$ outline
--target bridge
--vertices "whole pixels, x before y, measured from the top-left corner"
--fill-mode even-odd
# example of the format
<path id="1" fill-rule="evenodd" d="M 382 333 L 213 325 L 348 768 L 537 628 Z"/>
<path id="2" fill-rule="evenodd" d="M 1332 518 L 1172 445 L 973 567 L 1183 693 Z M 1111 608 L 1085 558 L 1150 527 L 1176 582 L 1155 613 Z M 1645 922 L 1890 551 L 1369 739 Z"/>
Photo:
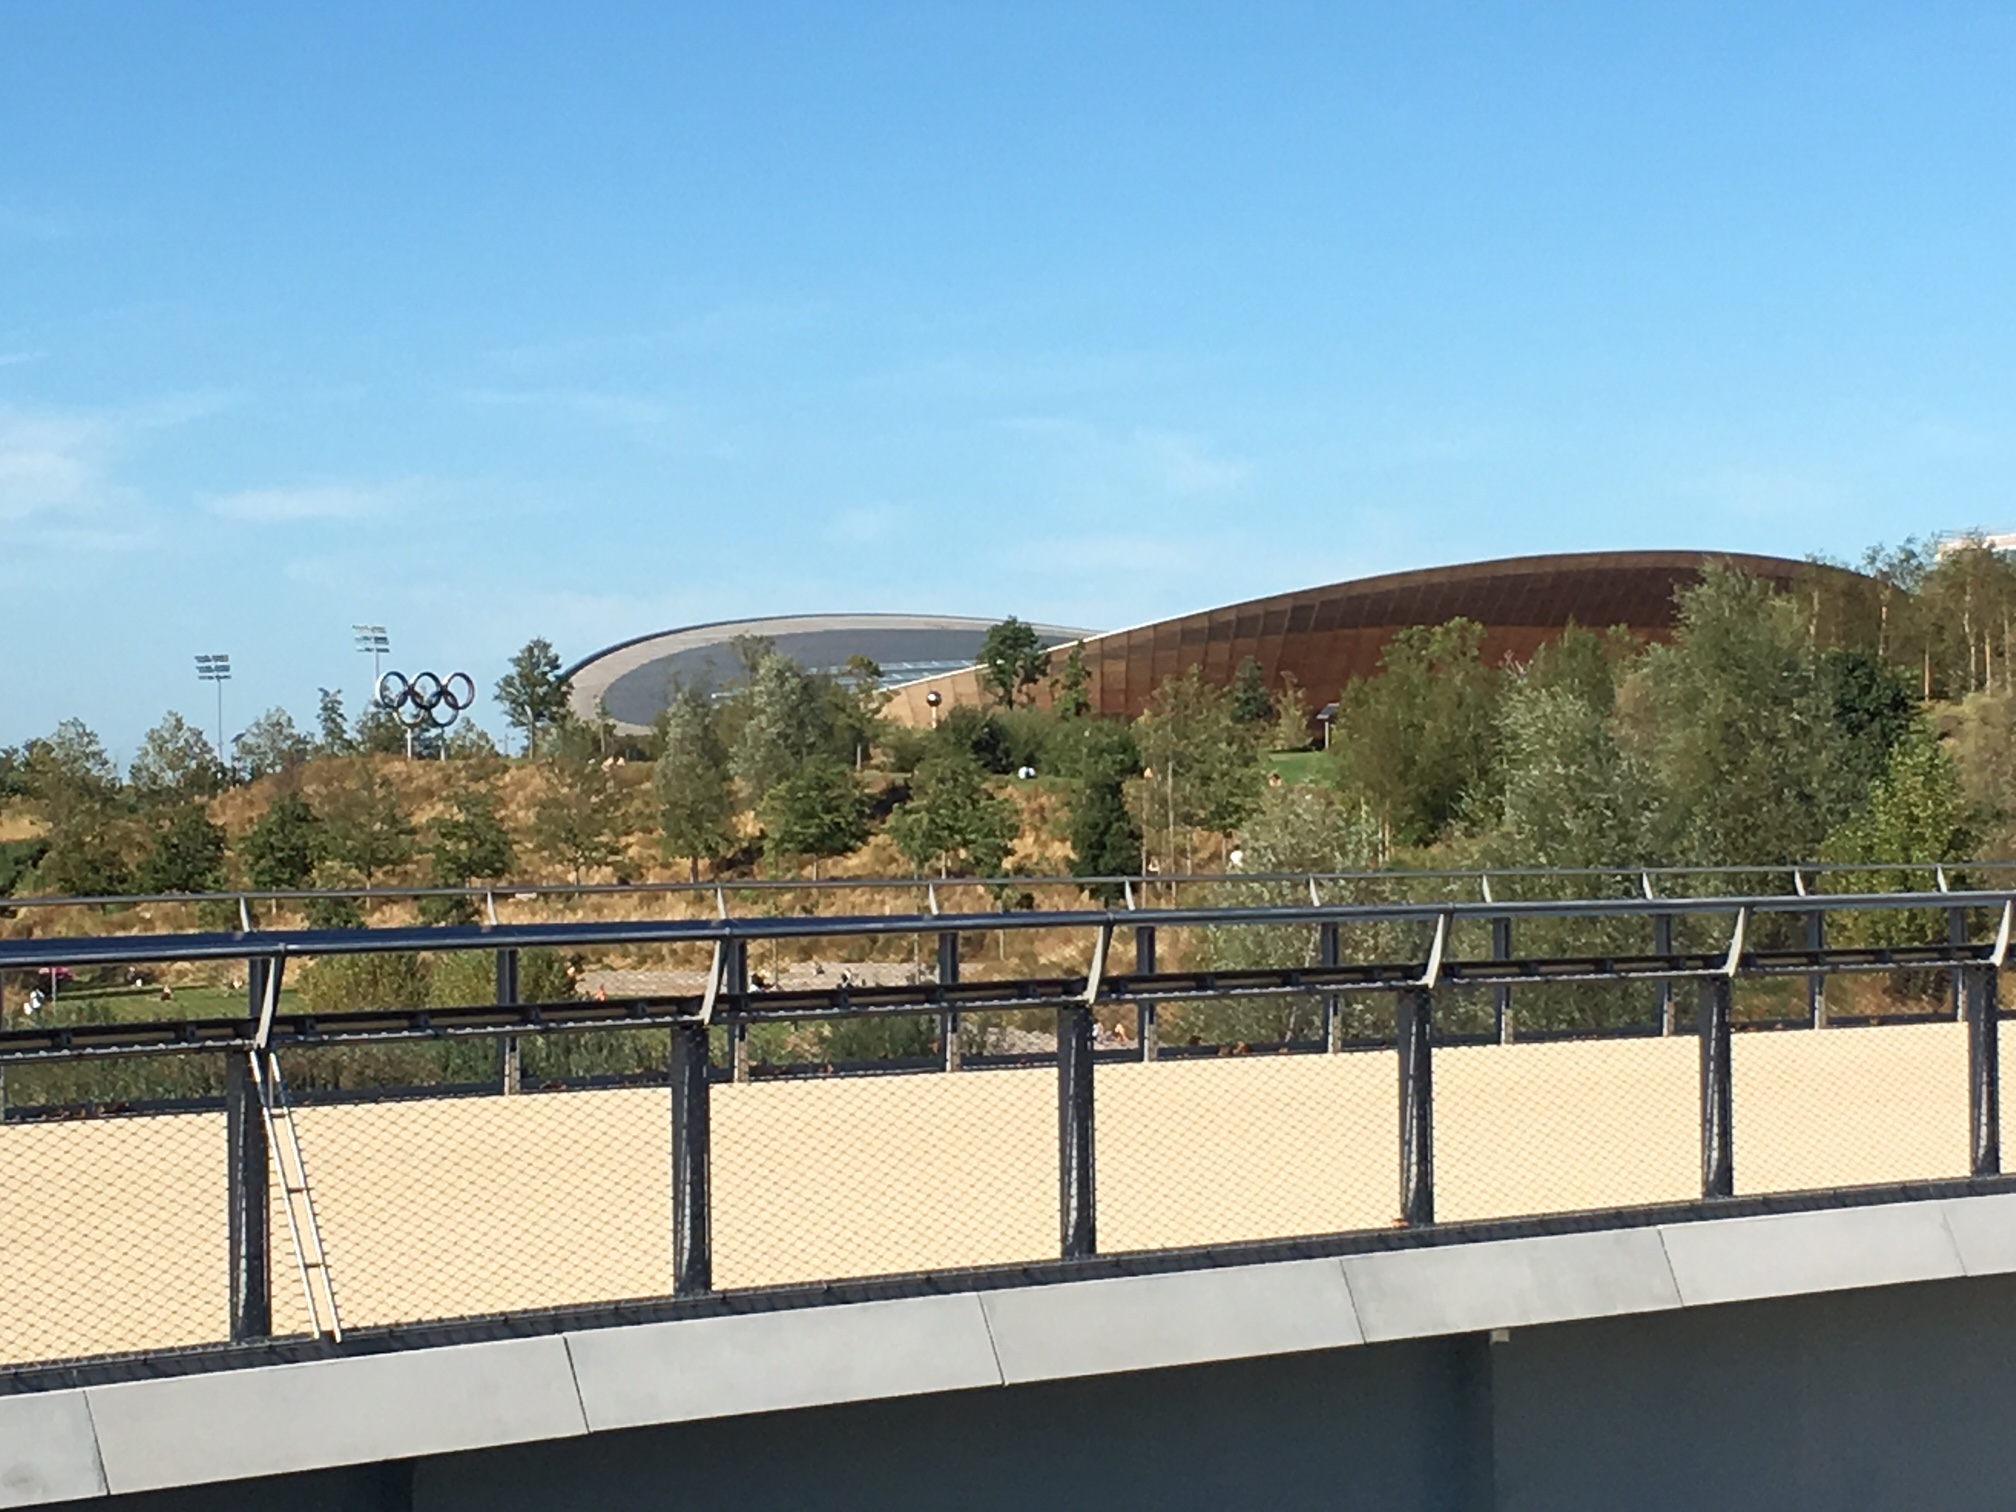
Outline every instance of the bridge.
<path id="1" fill-rule="evenodd" d="M 1817 874 L 1785 890 L 1614 897 L 1351 899 L 1329 878 L 1237 904 L 886 915 L 806 913 L 318 931 L 56 935 L 0 941 L 0 968 L 244 961 L 247 1013 L 218 1020 L 38 1022 L 0 1035 L 0 1504 L 392 1507 L 1008 1505 L 1975 1506 L 2006 1500 L 2016 1312 L 2016 1182 L 2001 1175 L 1999 980 L 2016 911 L 2006 890 L 1816 891 Z M 301 961 L 406 950 L 495 953 L 495 1002 L 312 1015 L 281 1011 L 281 981 Z M 519 953 L 554 946 L 700 960 L 690 993 L 520 1003 Z M 766 986 L 749 953 L 780 946 L 865 962 L 881 941 L 929 941 L 934 969 L 912 981 Z M 852 1062 L 814 1055 L 835 1025 L 921 1018 L 936 1029 L 926 1051 Z M 987 939 L 1032 931 L 1067 970 L 990 977 Z M 1023 1025 L 1008 1049 L 975 1025 Z"/>

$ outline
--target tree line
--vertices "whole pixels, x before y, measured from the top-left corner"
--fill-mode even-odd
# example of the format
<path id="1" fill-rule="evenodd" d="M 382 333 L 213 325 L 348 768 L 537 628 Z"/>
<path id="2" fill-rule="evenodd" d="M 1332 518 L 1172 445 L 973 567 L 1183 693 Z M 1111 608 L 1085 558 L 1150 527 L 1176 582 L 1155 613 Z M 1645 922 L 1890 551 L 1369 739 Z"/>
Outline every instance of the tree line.
<path id="1" fill-rule="evenodd" d="M 551 645 L 529 642 L 495 690 L 517 739 L 510 757 L 473 726 L 424 742 L 451 775 L 422 823 L 392 761 L 405 733 L 382 709 L 348 720 L 339 695 L 322 690 L 312 735 L 276 708 L 238 735 L 227 763 L 192 724 L 172 712 L 149 732 L 123 775 L 80 721 L 0 754 L 0 798 L 35 815 L 34 834 L 0 844 L 0 890 L 74 895 L 363 886 L 392 881 L 457 886 L 545 876 L 622 880 L 666 868 L 690 877 L 817 874 L 878 845 L 879 871 L 1006 878 L 1060 856 L 1079 877 L 1434 863 L 1560 866 L 1886 861 L 1930 864 L 2008 847 L 2016 815 L 2016 566 L 1979 540 L 1935 550 L 1919 543 L 1867 555 L 1861 576 L 1815 568 L 1787 589 L 1716 564 L 1677 595 L 1675 632 L 1649 644 L 1622 630 L 1572 625 L 1523 664 L 1487 663 L 1481 626 L 1463 620 L 1402 630 L 1386 646 L 1378 672 L 1336 690 L 1329 749 L 1315 752 L 1308 692 L 1246 661 L 1222 688 L 1193 668 L 1164 682 L 1131 724 L 1092 715 L 1082 646 L 1043 650 L 1032 627 L 1013 617 L 991 631 L 979 662 L 987 705 L 949 708 L 929 731 L 888 721 L 882 671 L 863 657 L 832 673 L 810 670 L 762 639 L 738 641 L 730 686 L 677 686 L 648 737 L 620 737 L 608 719 L 579 720 Z M 264 807 L 227 833 L 219 800 L 242 785 L 260 784 Z M 355 922 L 355 908 L 325 900 L 322 923 Z M 466 916 L 461 899 L 434 899 L 430 918 Z"/>

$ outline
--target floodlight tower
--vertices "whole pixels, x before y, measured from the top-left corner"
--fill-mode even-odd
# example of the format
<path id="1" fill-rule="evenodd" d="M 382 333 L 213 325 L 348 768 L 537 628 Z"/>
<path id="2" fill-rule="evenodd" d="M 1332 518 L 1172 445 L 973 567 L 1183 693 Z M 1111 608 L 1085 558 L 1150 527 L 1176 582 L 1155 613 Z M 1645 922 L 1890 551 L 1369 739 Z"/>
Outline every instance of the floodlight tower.
<path id="1" fill-rule="evenodd" d="M 367 653 L 373 656 L 373 695 L 375 699 L 381 668 L 382 658 L 389 653 L 390 647 L 389 637 L 383 625 L 355 624 L 353 628 L 356 649 L 361 653 Z"/>
<path id="2" fill-rule="evenodd" d="M 217 759 L 221 768 L 226 765 L 224 751 L 223 684 L 232 677 L 229 654 L 199 655 L 194 657 L 199 680 L 211 682 L 216 685 L 217 707 Z"/>

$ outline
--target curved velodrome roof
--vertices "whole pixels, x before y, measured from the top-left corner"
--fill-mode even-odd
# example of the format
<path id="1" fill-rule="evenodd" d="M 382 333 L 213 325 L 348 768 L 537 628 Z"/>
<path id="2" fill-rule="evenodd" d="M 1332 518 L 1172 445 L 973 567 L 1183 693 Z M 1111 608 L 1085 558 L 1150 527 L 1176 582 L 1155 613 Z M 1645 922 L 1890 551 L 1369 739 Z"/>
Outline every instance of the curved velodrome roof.
<path id="1" fill-rule="evenodd" d="M 1666 551 L 1586 553 L 1515 558 L 1384 575 L 1268 597 L 1085 639 L 1093 710 L 1109 716 L 1137 717 L 1155 686 L 1197 664 L 1210 681 L 1226 685 L 1245 656 L 1256 657 L 1272 687 L 1284 671 L 1294 674 L 1314 708 L 1335 697 L 1350 679 L 1375 673 L 1386 641 L 1400 628 L 1467 617 L 1483 625 L 1485 660 L 1525 659 L 1572 621 L 1595 629 L 1623 625 L 1649 638 L 1664 637 L 1675 623 L 1674 594 L 1712 558 L 1784 585 L 1823 568 L 1787 559 L 1721 552 Z M 947 705 L 983 701 L 976 674 L 968 668 L 922 679 L 897 688 L 888 714 L 909 724 L 929 723 L 925 694 L 936 689 Z M 1048 686 L 1039 689 L 1038 702 L 1049 701 Z"/>
<path id="2" fill-rule="evenodd" d="M 593 718 L 599 704 L 627 733 L 643 733 L 667 704 L 674 677 L 687 685 L 721 688 L 740 682 L 742 671 L 731 642 L 741 636 L 761 636 L 812 671 L 839 672 L 852 655 L 864 655 L 879 663 L 890 683 L 905 683 L 973 665 L 993 620 L 964 617 L 888 614 L 838 614 L 757 618 L 689 627 L 644 636 L 594 654 L 568 670 L 573 686 L 572 706 L 577 717 Z M 1089 638 L 1096 634 L 1081 628 L 1035 626 L 1046 646 Z"/>

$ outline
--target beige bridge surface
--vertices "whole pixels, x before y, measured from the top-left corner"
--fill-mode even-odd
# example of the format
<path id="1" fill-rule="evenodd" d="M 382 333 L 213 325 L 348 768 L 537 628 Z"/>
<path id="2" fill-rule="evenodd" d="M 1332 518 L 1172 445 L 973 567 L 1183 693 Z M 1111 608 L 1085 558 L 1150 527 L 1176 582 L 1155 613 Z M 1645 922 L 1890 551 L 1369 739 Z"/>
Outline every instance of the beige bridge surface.
<path id="1" fill-rule="evenodd" d="M 669 1108 L 663 1088 L 314 1106 L 296 1113 L 343 1319 L 353 1327 L 661 1295 L 669 1288 Z M 1046 1259 L 1057 1251 L 1056 1071 L 1031 1069 L 725 1085 L 712 1093 L 715 1281 L 730 1288 Z M 1098 1245 L 1105 1253 L 1389 1226 L 1397 1209 L 1396 1067 L 1390 1051 L 1100 1065 L 1096 1078 Z M 0 1364 L 215 1341 L 225 1332 L 225 1146 L 222 1114 L 184 1114 L 0 1127 Z M 1680 1037 L 1439 1049 L 1434 1063 L 1437 1217 L 1455 1221 L 1684 1200 L 1698 1193 L 1697 1042 Z M 1733 1049 L 1738 1192 L 1793 1190 L 1966 1175 L 1967 1077 L 1964 1027 L 1938 1024 L 1738 1035 Z M 283 1213 L 273 1218 L 275 1330 L 304 1332 L 307 1321 Z"/>

